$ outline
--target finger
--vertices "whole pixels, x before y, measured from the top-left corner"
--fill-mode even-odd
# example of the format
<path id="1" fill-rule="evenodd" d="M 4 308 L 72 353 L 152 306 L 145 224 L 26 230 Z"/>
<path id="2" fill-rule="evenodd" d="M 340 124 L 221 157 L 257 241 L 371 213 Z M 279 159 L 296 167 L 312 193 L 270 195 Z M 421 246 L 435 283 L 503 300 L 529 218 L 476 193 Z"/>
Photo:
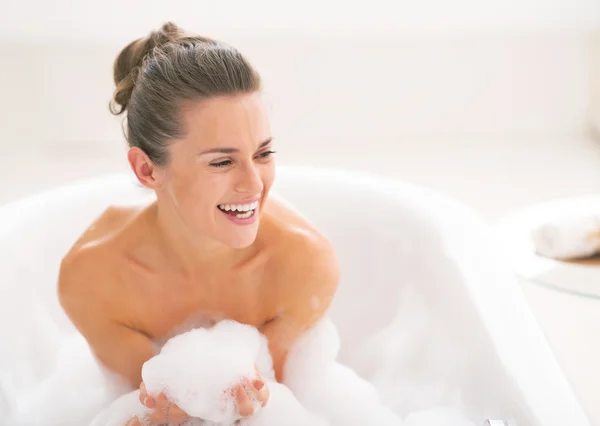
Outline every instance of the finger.
<path id="1" fill-rule="evenodd" d="M 255 389 L 260 392 L 261 396 L 262 397 L 258 399 L 263 407 L 266 406 L 267 402 L 269 401 L 270 395 L 270 391 L 268 387 L 266 386 L 265 382 L 259 379 L 258 380 L 254 380 L 253 384 Z"/>
<path id="2" fill-rule="evenodd" d="M 166 411 L 156 408 L 151 412 L 149 416 L 148 416 L 152 424 L 159 425 L 160 425 L 164 424 L 168 422 L 168 415 Z"/>
<path id="3" fill-rule="evenodd" d="M 164 393 L 160 393 L 155 400 L 156 402 L 153 413 L 151 415 L 152 421 L 155 423 L 164 423 L 167 421 L 170 423 L 184 422 L 189 417 L 188 414 L 175 404 L 170 401 Z"/>
<path id="4" fill-rule="evenodd" d="M 238 410 L 240 415 L 244 417 L 248 416 L 253 414 L 253 409 L 252 404 L 246 392 L 242 386 L 237 386 L 235 391 L 236 395 L 236 399 L 238 404 Z"/>
<path id="5" fill-rule="evenodd" d="M 150 409 L 154 408 L 156 404 L 154 398 L 148 395 L 144 382 L 142 382 L 140 386 L 140 391 L 139 398 L 141 403 L 145 406 Z"/>
<path id="6" fill-rule="evenodd" d="M 155 407 L 160 410 L 164 411 L 168 410 L 171 404 L 171 403 L 167 397 L 162 391 L 155 399 Z"/>
<path id="7" fill-rule="evenodd" d="M 262 402 L 262 406 L 264 407 L 268 401 L 270 396 L 270 392 L 264 381 L 263 377 L 258 369 L 258 368 L 255 364 L 255 370 L 257 378 L 253 381 L 253 384 L 255 388 L 262 392 L 262 393 L 264 399 L 260 401 Z M 263 388 L 264 386 L 264 390 L 263 392 Z"/>
<path id="8" fill-rule="evenodd" d="M 262 380 L 258 379 L 251 381 L 245 377 L 245 382 L 247 387 L 251 392 L 255 399 L 264 407 L 268 401 L 269 393 L 268 389 L 265 384 Z"/>
<path id="9" fill-rule="evenodd" d="M 189 417 L 188 414 L 179 407 L 176 404 L 172 403 L 168 411 L 168 418 L 169 422 L 175 423 L 184 422 Z"/>
<path id="10" fill-rule="evenodd" d="M 262 375 L 258 369 L 259 368 L 255 365 L 256 380 L 259 380 L 263 382 L 264 384 L 264 379 Z"/>
<path id="11" fill-rule="evenodd" d="M 146 405 L 145 402 L 147 395 L 146 389 L 144 384 L 143 381 L 140 385 L 139 390 L 139 398 L 140 402 L 144 405 Z"/>
<path id="12" fill-rule="evenodd" d="M 167 424 L 172 425 L 181 424 L 188 420 L 189 416 L 183 411 L 173 412 L 169 410 L 162 410 L 157 408 L 151 412 L 149 417 L 152 424 L 161 425 Z"/>

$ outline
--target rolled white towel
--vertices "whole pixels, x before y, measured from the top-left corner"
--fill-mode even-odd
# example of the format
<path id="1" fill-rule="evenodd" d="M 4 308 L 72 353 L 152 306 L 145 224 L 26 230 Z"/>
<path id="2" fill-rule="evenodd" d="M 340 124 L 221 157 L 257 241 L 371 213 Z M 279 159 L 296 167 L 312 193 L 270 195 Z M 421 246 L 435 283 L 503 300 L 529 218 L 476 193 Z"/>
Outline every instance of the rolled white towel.
<path id="1" fill-rule="evenodd" d="M 555 219 L 544 223 L 535 227 L 531 233 L 531 237 L 534 247 L 536 253 L 542 256 L 557 259 L 572 259 L 588 257 L 600 253 L 600 214 L 590 214 L 588 215 L 574 216 Z"/>

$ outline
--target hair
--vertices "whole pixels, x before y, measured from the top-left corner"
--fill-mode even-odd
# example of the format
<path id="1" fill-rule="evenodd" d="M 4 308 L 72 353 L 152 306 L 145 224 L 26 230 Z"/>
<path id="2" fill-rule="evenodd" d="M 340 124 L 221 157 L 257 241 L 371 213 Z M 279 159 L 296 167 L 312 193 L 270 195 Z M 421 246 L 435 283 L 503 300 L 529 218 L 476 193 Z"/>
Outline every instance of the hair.
<path id="1" fill-rule="evenodd" d="M 188 101 L 208 99 L 213 97 L 254 92 L 261 89 L 261 80 L 258 73 L 237 49 L 223 42 L 185 32 L 172 22 L 167 22 L 159 30 L 151 32 L 148 36 L 134 40 L 121 50 L 114 63 L 113 72 L 116 87 L 109 107 L 112 114 L 119 115 L 127 111 L 125 137 L 130 147 L 140 147 L 154 164 L 163 165 L 169 161 L 168 148 L 170 140 L 184 136 L 185 132 L 181 117 L 181 107 Z"/>

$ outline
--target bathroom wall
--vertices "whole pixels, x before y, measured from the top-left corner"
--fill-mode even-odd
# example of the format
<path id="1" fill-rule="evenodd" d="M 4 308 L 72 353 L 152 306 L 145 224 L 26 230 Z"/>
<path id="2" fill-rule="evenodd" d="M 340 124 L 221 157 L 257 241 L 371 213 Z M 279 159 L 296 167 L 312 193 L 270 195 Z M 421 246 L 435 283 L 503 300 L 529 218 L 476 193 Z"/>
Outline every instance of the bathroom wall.
<path id="1" fill-rule="evenodd" d="M 272 1 L 252 2 L 233 1 L 225 9 L 210 2 L 106 1 L 89 9 L 89 4 L 64 0 L 50 3 L 29 0 L 11 3 L 7 13 L 0 13 L 0 113 L 0 151 L 15 158 L 2 173 L 7 176 L 34 167 L 26 155 L 35 155 L 45 162 L 48 155 L 80 170 L 108 171 L 124 166 L 121 120 L 108 114 L 108 103 L 113 89 L 111 65 L 121 46 L 170 19 L 191 30 L 225 39 L 243 50 L 263 74 L 280 162 L 305 162 L 369 170 L 392 175 L 449 192 L 489 213 L 551 196 L 600 190 L 597 145 L 590 137 L 598 101 L 598 63 L 600 56 L 600 4 L 595 0 L 452 1 L 397 2 L 371 1 L 367 10 L 364 3 L 304 2 L 292 6 Z M 494 193 L 495 197 L 481 198 L 481 191 Z M 554 170 L 563 170 L 560 180 Z"/>
<path id="2" fill-rule="evenodd" d="M 497 33 L 485 32 L 442 35 L 373 33 L 363 35 L 303 34 L 287 31 L 267 36 L 228 32 L 223 37 L 247 53 L 263 74 L 278 136 L 292 143 L 359 145 L 369 139 L 371 143 L 399 143 L 412 139 L 438 140 L 445 138 L 529 137 L 546 138 L 583 135 L 589 122 L 597 83 L 593 74 L 598 46 L 597 35 L 590 31 Z M 87 144 L 113 142 L 121 137 L 119 124 L 108 113 L 107 104 L 112 92 L 111 65 L 118 51 L 127 41 L 82 40 L 74 38 L 57 43 L 43 39 L 28 41 L 3 41 L 0 45 L 0 56 L 5 64 L 0 71 L 0 90 L 6 101 L 0 105 L 0 126 L 4 143 L 8 140 L 40 144 L 66 143 Z"/>

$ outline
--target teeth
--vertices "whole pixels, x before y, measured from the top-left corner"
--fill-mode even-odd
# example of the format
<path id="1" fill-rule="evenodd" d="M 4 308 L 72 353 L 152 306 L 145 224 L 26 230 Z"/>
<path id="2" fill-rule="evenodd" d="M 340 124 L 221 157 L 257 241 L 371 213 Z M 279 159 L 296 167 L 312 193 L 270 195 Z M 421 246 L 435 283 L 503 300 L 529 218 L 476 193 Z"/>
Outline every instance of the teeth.
<path id="1" fill-rule="evenodd" d="M 232 211 L 247 212 L 255 210 L 259 204 L 257 200 L 255 202 L 248 204 L 223 204 L 218 206 L 221 210 L 228 211 Z"/>
<path id="2" fill-rule="evenodd" d="M 254 210 L 249 211 L 244 213 L 239 213 L 235 216 L 240 219 L 244 219 L 250 217 L 254 212 Z"/>

